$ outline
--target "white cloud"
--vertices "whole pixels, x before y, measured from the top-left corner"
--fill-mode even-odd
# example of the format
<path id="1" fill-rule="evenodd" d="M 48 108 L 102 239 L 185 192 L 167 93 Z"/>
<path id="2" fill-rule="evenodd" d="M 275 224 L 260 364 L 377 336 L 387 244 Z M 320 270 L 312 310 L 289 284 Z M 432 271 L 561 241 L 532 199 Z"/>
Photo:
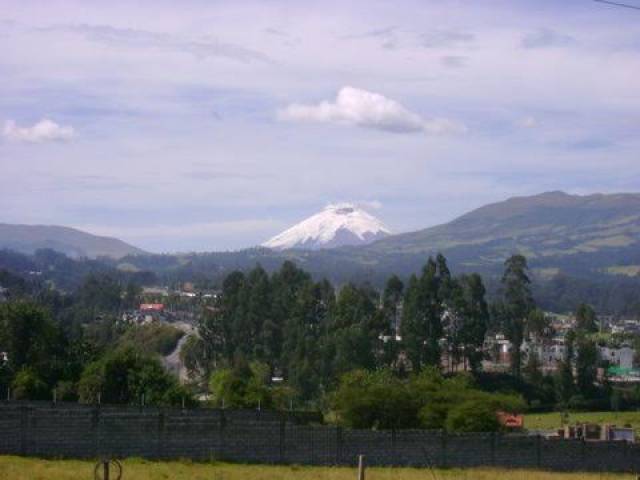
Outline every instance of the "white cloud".
<path id="1" fill-rule="evenodd" d="M 293 104 L 278 112 L 278 117 L 283 120 L 333 123 L 363 127 L 398 133 L 425 132 L 429 134 L 440 134 L 464 131 L 464 127 L 451 120 L 442 118 L 424 119 L 419 115 L 410 111 L 401 104 L 380 94 L 348 86 L 339 89 L 335 102 L 323 101 L 315 105 Z"/>
<path id="2" fill-rule="evenodd" d="M 68 126 L 62 126 L 48 119 L 44 118 L 31 126 L 22 127 L 18 126 L 15 122 L 10 120 L 5 123 L 3 134 L 8 140 L 21 142 L 36 143 L 51 141 L 67 141 L 72 139 L 75 135 L 74 127 Z"/>

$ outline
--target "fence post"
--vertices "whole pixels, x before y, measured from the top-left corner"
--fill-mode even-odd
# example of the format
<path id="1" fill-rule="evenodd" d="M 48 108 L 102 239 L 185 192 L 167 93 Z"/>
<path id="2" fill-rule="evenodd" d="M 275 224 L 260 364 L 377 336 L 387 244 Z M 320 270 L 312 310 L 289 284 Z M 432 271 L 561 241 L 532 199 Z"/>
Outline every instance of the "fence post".
<path id="1" fill-rule="evenodd" d="M 493 467 L 494 466 L 496 462 L 496 434 L 495 432 L 491 432 L 490 441 L 490 463 Z"/>
<path id="2" fill-rule="evenodd" d="M 156 454 L 158 459 L 162 459 L 164 455 L 164 445 L 165 437 L 164 439 L 165 427 L 165 415 L 163 411 L 160 411 L 158 415 L 158 420 L 157 443 L 157 447 Z"/>
<path id="3" fill-rule="evenodd" d="M 29 441 L 29 434 L 30 412 L 30 408 L 27 406 L 21 406 L 20 409 L 20 454 L 24 456 L 28 455 L 29 451 L 28 445 Z"/>
<path id="4" fill-rule="evenodd" d="M 225 438 L 226 418 L 225 413 L 223 408 L 222 410 L 218 410 L 220 419 L 218 432 L 219 438 L 219 452 L 218 454 L 220 458 L 217 460 L 225 460 Z"/>
<path id="5" fill-rule="evenodd" d="M 279 462 L 284 464 L 285 452 L 285 419 L 281 416 L 279 424 Z"/>
<path id="6" fill-rule="evenodd" d="M 392 460 L 391 465 L 395 465 L 396 453 L 396 443 L 397 445 L 396 436 L 396 430 L 394 426 L 391 431 L 391 446 Z"/>
<path id="7" fill-rule="evenodd" d="M 447 466 L 447 434 L 445 430 L 442 430 L 441 435 L 441 464 L 442 468 Z"/>
<path id="8" fill-rule="evenodd" d="M 358 458 L 358 480 L 365 480 L 365 471 L 366 467 L 365 462 L 365 456 L 363 455 L 359 455 Z"/>
<path id="9" fill-rule="evenodd" d="M 536 462 L 537 468 L 540 468 L 542 464 L 541 451 L 541 435 L 537 433 L 536 438 Z"/>
<path id="10" fill-rule="evenodd" d="M 101 452 L 100 451 L 100 433 L 99 429 L 100 421 L 100 409 L 97 405 L 92 411 L 91 426 L 93 431 L 94 439 L 95 457 L 99 457 Z"/>
<path id="11" fill-rule="evenodd" d="M 342 434 L 342 427 L 338 426 L 337 428 L 336 426 L 336 457 L 335 461 L 336 465 L 340 465 L 341 464 L 342 454 L 342 445 L 343 441 Z"/>

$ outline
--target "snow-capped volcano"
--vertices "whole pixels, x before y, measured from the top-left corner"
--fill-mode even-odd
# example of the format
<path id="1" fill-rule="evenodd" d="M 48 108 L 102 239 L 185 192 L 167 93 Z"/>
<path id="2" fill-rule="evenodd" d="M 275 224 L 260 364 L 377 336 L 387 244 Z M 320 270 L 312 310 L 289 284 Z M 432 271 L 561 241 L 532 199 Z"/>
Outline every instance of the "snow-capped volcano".
<path id="1" fill-rule="evenodd" d="M 353 204 L 335 204 L 328 206 L 322 211 L 308 218 L 288 229 L 264 243 L 264 247 L 280 250 L 292 248 L 313 249 L 330 248 L 348 245 L 360 245 L 367 244 L 384 237 L 391 233 L 381 221 Z"/>

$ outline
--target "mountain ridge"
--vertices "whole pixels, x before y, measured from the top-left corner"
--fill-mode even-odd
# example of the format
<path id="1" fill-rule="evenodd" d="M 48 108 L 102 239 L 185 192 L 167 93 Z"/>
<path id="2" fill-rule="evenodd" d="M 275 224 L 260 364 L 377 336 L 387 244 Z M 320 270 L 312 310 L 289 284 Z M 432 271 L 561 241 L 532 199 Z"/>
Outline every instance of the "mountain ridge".
<path id="1" fill-rule="evenodd" d="M 563 192 L 555 191 L 531 196 L 520 196 L 482 206 L 458 217 L 447 223 L 412 232 L 397 234 L 378 241 L 365 248 L 372 252 L 385 253 L 414 253 L 484 245 L 499 243 L 492 251 L 517 249 L 533 258 L 580 252 L 591 252 L 608 247 L 623 247 L 640 242 L 640 194 L 610 194 L 572 195 Z"/>
<path id="2" fill-rule="evenodd" d="M 30 254 L 39 249 L 51 249 L 63 253 L 72 258 L 86 257 L 93 258 L 104 256 L 118 259 L 130 255 L 142 255 L 148 253 L 143 250 L 114 237 L 99 236 L 71 227 L 55 225 L 36 225 L 0 223 L 0 247 Z"/>
<path id="3" fill-rule="evenodd" d="M 233 252 L 206 252 L 189 255 L 165 255 L 134 258 L 140 252 L 136 248 L 125 261 L 143 268 L 180 270 L 185 263 L 204 274 L 218 267 L 222 270 L 250 268 L 258 262 L 273 270 L 285 260 L 293 260 L 314 274 L 342 281 L 348 281 L 365 276 L 378 280 L 391 273 L 406 275 L 416 272 L 430 254 L 443 253 L 455 270 L 494 274 L 500 271 L 504 260 L 511 254 L 520 253 L 526 256 L 534 272 L 549 277 L 562 273 L 582 276 L 603 275 L 630 275 L 640 270 L 640 193 L 573 195 L 555 191 L 529 196 L 514 197 L 477 208 L 447 223 L 412 232 L 390 235 L 371 244 L 306 250 L 299 248 L 276 250 L 261 247 Z M 0 249 L 4 239 L 0 229 Z M 152 257 L 164 260 L 156 262 Z"/>

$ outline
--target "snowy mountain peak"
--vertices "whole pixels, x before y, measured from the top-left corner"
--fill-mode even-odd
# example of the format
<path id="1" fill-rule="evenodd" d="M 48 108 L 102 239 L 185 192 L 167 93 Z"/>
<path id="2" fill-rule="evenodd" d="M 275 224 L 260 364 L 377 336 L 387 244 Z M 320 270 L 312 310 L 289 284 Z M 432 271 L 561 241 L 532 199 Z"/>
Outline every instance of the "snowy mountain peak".
<path id="1" fill-rule="evenodd" d="M 312 249 L 331 248 L 348 245 L 360 245 L 367 244 L 384 237 L 391 233 L 381 221 L 353 204 L 343 203 L 329 205 L 322 211 L 291 227 L 263 244 L 264 247 L 280 250 L 292 248 Z"/>

